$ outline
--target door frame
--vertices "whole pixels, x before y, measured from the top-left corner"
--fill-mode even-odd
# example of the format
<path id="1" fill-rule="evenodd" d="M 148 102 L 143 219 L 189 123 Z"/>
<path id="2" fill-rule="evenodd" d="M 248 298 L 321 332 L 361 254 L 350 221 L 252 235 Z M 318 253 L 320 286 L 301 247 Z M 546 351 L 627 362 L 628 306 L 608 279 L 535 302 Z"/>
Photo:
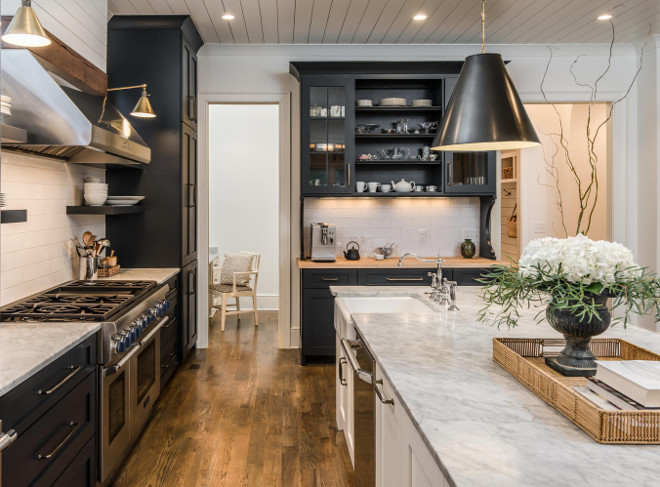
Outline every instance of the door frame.
<path id="1" fill-rule="evenodd" d="M 279 108 L 279 232 L 279 277 L 278 348 L 291 348 L 291 271 L 290 267 L 291 239 L 291 204 L 290 200 L 291 188 L 291 96 L 289 92 L 246 94 L 199 94 L 199 102 L 201 118 L 199 122 L 198 175 L 198 194 L 200 203 L 198 215 L 198 240 L 200 244 L 198 250 L 199 267 L 197 289 L 208 289 L 209 273 L 209 158 L 208 142 L 209 138 L 209 106 L 216 104 L 277 104 Z M 210 320 L 207 311 L 209 307 L 209 292 L 198 292 L 197 296 L 198 310 L 198 331 L 197 348 L 208 348 Z"/>

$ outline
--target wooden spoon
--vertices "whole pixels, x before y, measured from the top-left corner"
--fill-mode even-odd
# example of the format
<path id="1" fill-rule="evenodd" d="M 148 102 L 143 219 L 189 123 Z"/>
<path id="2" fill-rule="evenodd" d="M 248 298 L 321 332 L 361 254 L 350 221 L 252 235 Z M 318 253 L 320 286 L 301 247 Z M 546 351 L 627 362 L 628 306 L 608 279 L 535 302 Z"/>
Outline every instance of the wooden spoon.
<path id="1" fill-rule="evenodd" d="M 82 237 L 83 243 L 87 246 L 91 246 L 94 241 L 94 236 L 90 231 L 86 231 L 83 235 Z"/>

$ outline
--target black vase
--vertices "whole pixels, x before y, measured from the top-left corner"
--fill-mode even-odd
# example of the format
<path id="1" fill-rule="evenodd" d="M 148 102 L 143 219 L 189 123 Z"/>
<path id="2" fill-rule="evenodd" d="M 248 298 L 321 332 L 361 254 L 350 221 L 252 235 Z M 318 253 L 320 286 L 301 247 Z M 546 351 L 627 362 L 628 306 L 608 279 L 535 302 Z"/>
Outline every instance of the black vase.
<path id="1" fill-rule="evenodd" d="M 476 252 L 476 248 L 475 244 L 470 240 L 472 239 L 465 239 L 465 241 L 460 245 L 461 255 L 465 258 L 469 258 L 467 259 L 474 257 L 474 256 Z"/>
<path id="2" fill-rule="evenodd" d="M 603 333 L 609 328 L 611 321 L 611 315 L 607 305 L 608 293 L 604 292 L 599 295 L 589 295 L 589 298 L 593 299 L 596 306 L 597 316 L 580 318 L 570 310 L 560 309 L 553 305 L 553 300 L 551 299 L 546 310 L 546 317 L 551 326 L 557 331 L 565 336 L 566 346 L 556 358 L 546 358 L 546 364 L 566 376 L 592 377 L 596 371 L 595 355 L 590 349 L 590 341 L 592 337 Z"/>

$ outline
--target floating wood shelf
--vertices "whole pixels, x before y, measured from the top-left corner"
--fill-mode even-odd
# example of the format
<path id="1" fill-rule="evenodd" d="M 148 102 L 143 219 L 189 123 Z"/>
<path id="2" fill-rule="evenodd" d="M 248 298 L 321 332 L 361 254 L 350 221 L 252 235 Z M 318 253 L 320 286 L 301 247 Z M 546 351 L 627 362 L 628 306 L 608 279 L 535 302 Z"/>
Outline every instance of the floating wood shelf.
<path id="1" fill-rule="evenodd" d="M 1 214 L 0 221 L 3 224 L 8 223 L 12 223 L 27 222 L 27 209 L 22 209 L 20 210 L 1 210 Z"/>
<path id="2" fill-rule="evenodd" d="M 142 213 L 145 208 L 141 205 L 133 205 L 131 206 L 67 206 L 66 211 L 67 215 L 116 215 L 127 214 Z"/>

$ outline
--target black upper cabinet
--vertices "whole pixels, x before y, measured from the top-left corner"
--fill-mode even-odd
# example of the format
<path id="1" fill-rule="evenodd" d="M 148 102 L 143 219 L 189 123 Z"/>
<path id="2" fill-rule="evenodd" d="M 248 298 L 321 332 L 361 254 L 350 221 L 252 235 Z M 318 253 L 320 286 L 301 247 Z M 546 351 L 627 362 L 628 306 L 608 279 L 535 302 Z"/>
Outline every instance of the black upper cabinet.
<path id="1" fill-rule="evenodd" d="M 196 51 L 204 44 L 189 16 L 115 16 L 108 22 L 108 53 L 107 64 L 109 87 L 117 87 L 146 83 L 156 118 L 148 119 L 131 118 L 132 124 L 152 150 L 152 162 L 141 171 L 113 169 L 107 171 L 110 194 L 144 195 L 144 213 L 126 215 L 106 220 L 107 235 L 118 255 L 122 266 L 131 267 L 181 267 L 196 259 L 196 150 L 197 99 Z M 129 114 L 140 94 L 138 90 L 112 92 L 112 100 L 123 114 Z"/>
<path id="2" fill-rule="evenodd" d="M 424 123 L 441 121 L 458 78 L 462 63 L 376 62 L 364 63 L 330 62 L 326 63 L 291 63 L 291 73 L 301 81 L 301 196 L 325 195 L 381 197 L 404 196 L 475 196 L 495 194 L 496 153 L 438 152 L 430 151 L 431 157 L 425 157 L 425 149 L 429 150 L 435 136 L 435 129 L 425 130 Z M 438 191 L 417 193 L 368 193 L 356 191 L 355 181 L 388 183 L 402 180 L 414 181 L 417 186 L 436 186 Z M 381 106 L 380 100 L 393 97 L 406 99 L 407 106 Z M 378 128 L 368 133 L 358 133 L 357 127 L 365 124 L 377 124 Z M 430 106 L 411 106 L 414 99 L 431 99 Z M 356 106 L 356 101 L 362 99 L 372 100 L 373 106 Z M 335 105 L 346 106 L 341 113 L 331 109 Z M 397 133 L 383 133 L 383 129 L 397 129 Z"/>

